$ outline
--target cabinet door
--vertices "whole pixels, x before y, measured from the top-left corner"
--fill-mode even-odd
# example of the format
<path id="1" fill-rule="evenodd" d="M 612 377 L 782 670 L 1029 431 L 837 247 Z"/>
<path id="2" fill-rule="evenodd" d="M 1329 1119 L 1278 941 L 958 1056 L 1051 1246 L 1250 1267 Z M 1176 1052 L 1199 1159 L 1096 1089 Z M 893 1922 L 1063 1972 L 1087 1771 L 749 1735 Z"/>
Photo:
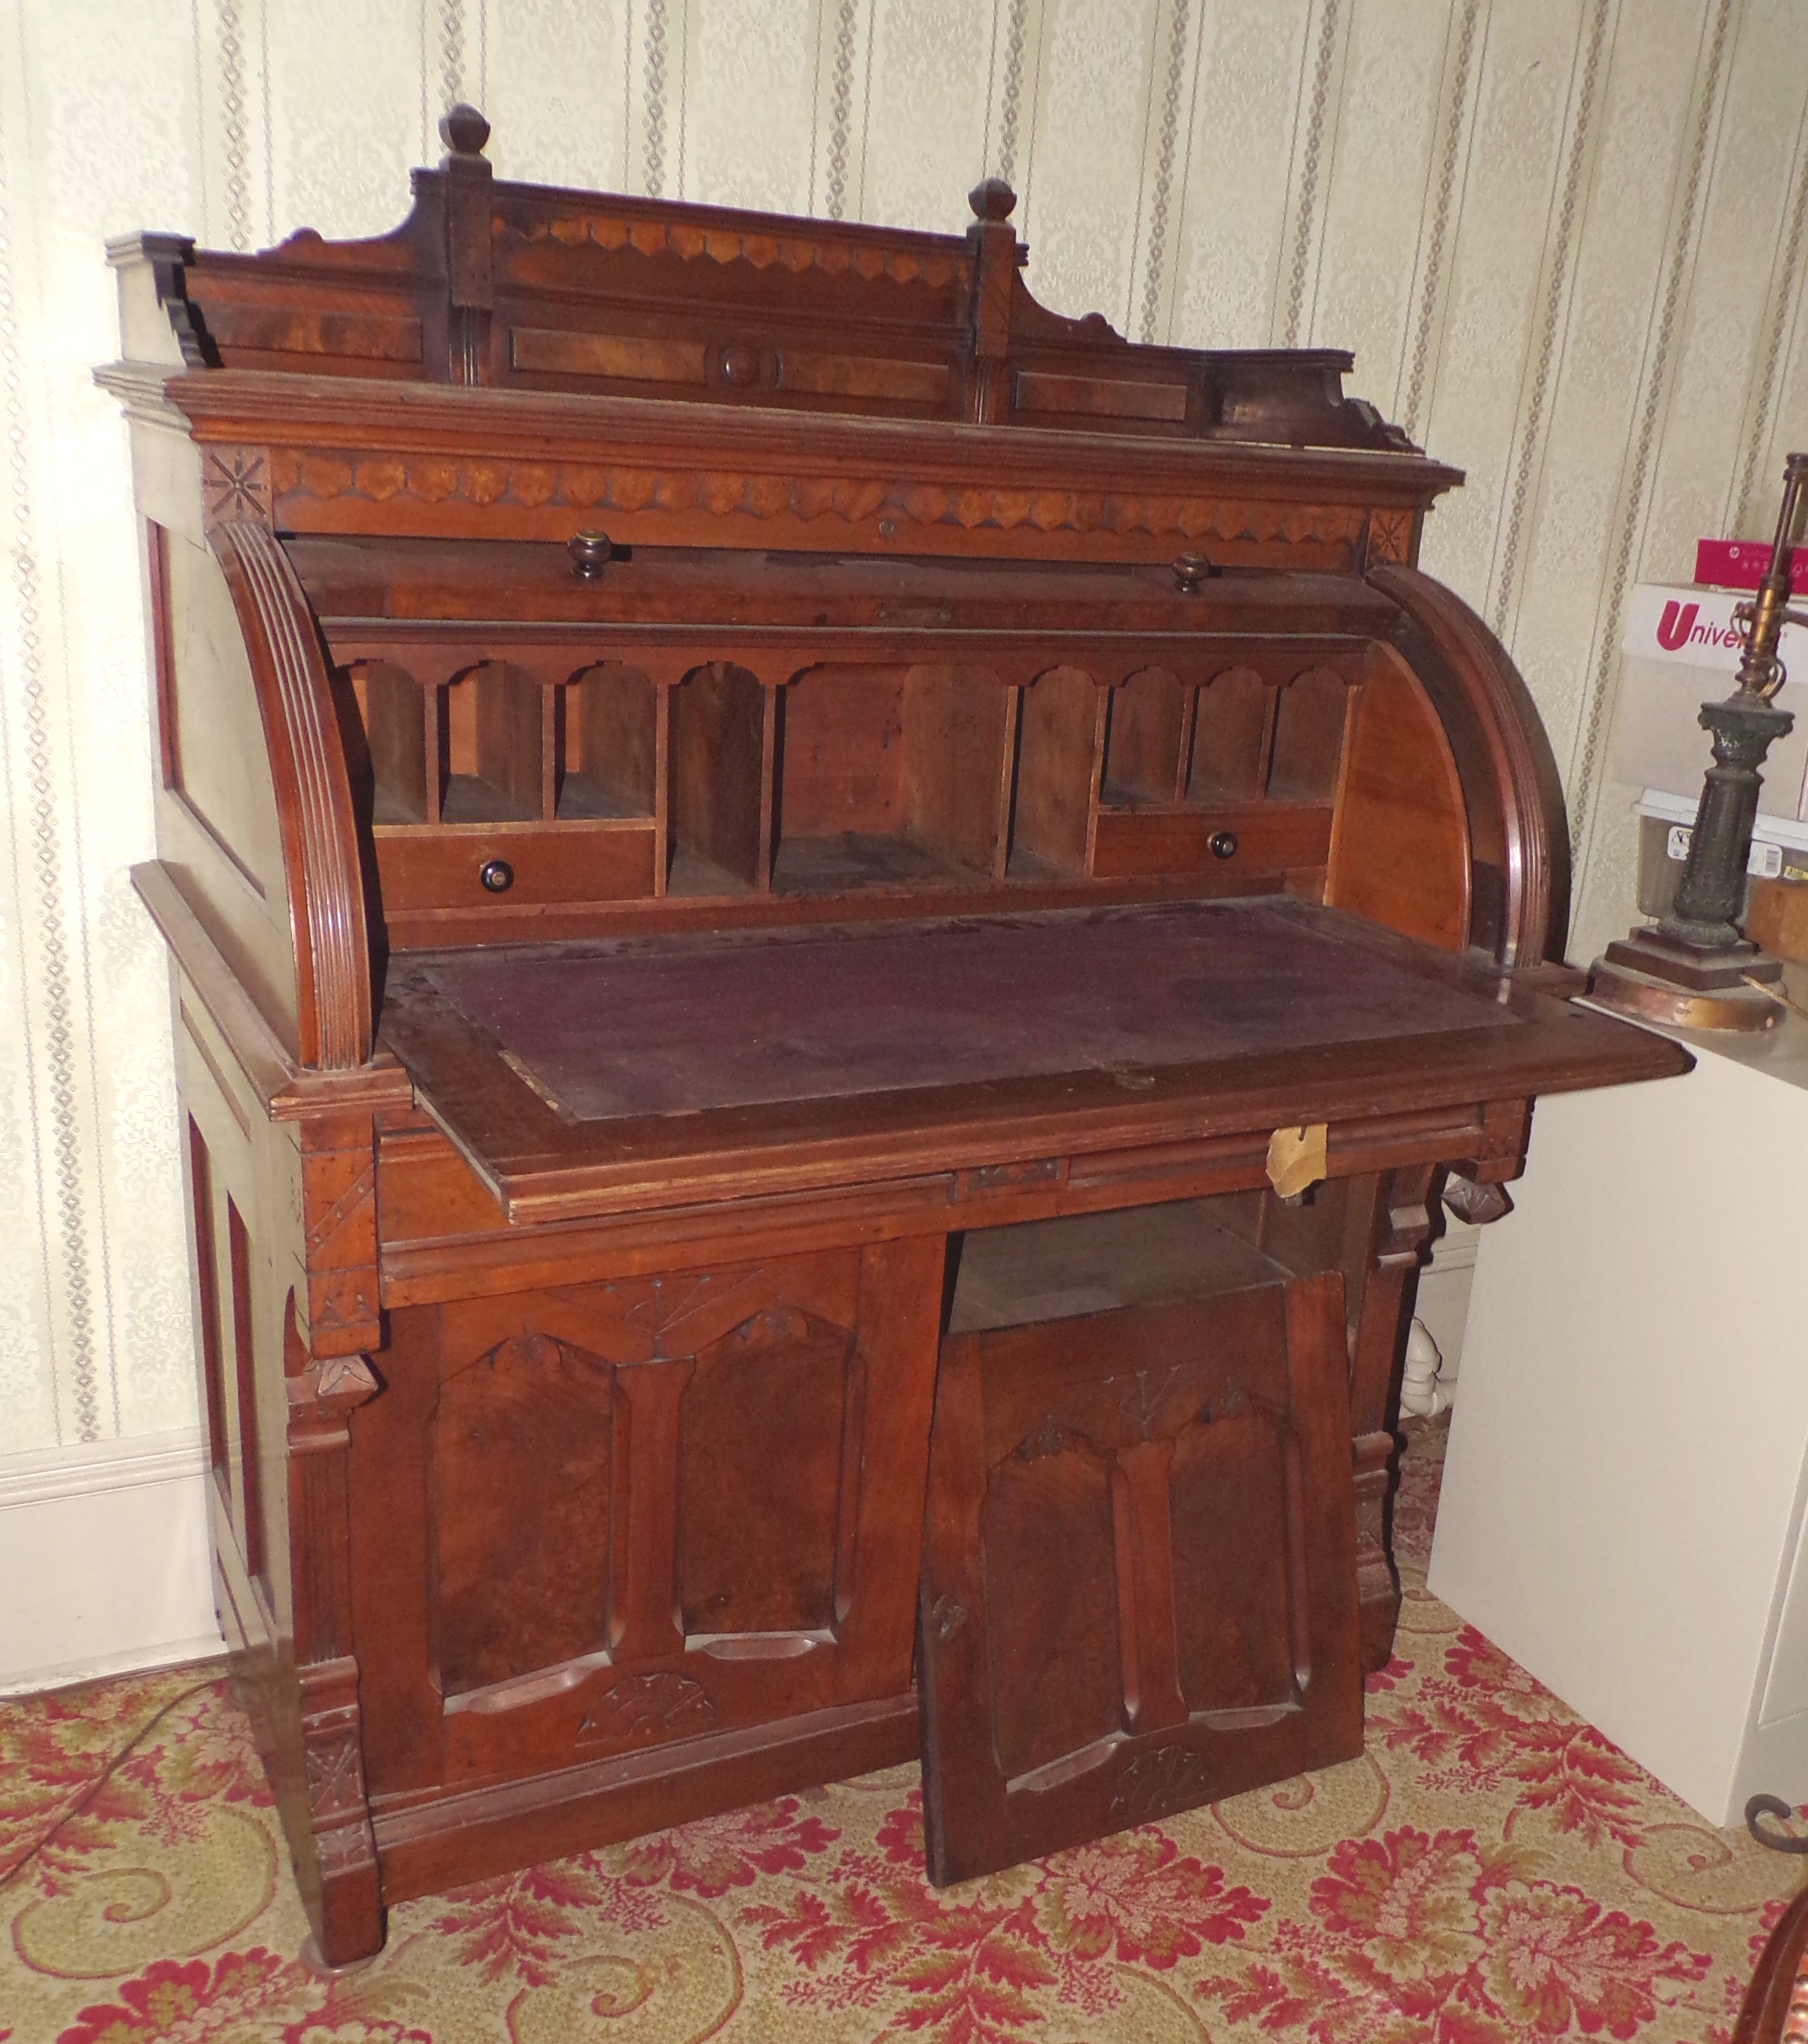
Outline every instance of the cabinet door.
<path id="1" fill-rule="evenodd" d="M 378 1793 L 473 1785 L 640 1755 L 648 1748 L 744 1734 L 807 1716 L 823 1726 L 910 1696 L 915 1593 L 945 1249 L 941 1237 L 398 1310 L 382 1359 L 387 1385 L 355 1443 L 353 1514 L 368 1772 Z"/>
<path id="2" fill-rule="evenodd" d="M 1363 1742 L 1342 1280 L 1330 1274 L 1206 1298 L 956 1336 L 944 1343 L 931 1441 L 929 1507 L 919 1616 L 930 1877 L 945 1885 L 1357 1754 Z"/>

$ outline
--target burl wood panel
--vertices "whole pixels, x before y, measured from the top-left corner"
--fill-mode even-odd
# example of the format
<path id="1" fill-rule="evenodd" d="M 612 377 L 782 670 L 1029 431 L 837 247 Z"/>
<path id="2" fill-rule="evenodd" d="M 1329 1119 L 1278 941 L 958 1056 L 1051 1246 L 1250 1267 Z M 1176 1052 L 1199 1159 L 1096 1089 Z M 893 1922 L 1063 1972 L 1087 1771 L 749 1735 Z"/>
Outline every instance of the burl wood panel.
<path id="1" fill-rule="evenodd" d="M 436 1497 L 440 1674 L 449 1696 L 608 1646 L 608 1581 L 614 1428 L 609 1364 L 577 1345 L 535 1331 L 525 1319 L 520 1331 L 466 1362 L 442 1384 L 433 1449 Z"/>
<path id="2" fill-rule="evenodd" d="M 931 1879 L 946 1885 L 1360 1752 L 1363 1733 L 1342 1282 L 1333 1274 L 1204 1297 L 950 1336 L 944 1346 L 937 1398 L 920 1607 L 926 1823 Z"/>

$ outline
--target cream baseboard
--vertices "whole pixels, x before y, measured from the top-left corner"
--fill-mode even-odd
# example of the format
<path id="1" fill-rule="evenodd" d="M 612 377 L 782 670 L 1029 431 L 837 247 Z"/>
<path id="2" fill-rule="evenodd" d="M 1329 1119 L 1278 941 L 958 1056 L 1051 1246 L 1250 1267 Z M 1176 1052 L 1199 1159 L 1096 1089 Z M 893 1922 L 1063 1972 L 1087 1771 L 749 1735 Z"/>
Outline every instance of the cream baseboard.
<path id="1" fill-rule="evenodd" d="M 198 1427 L 57 1451 L 0 1458 L 0 1695 L 19 1693 L 101 1676 L 205 1658 L 225 1651 L 213 1604 L 206 1487 L 209 1479 L 205 1447 Z"/>

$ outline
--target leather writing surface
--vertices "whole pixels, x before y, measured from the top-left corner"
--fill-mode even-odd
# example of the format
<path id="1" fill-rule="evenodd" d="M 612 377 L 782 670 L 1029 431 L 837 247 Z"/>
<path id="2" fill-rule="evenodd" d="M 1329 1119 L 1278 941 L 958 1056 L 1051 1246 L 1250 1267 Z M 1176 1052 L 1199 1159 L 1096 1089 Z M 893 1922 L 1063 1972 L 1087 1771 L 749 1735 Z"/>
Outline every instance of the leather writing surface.
<path id="1" fill-rule="evenodd" d="M 1039 1075 L 1185 1064 L 1253 1054 L 1512 1025 L 1509 1011 L 1257 906 L 1192 903 L 1179 906 L 969 917 L 931 924 L 601 942 L 531 954 L 479 953 L 436 960 L 428 974 L 442 997 L 493 1036 L 511 1065 L 567 1120 L 586 1121 Z"/>

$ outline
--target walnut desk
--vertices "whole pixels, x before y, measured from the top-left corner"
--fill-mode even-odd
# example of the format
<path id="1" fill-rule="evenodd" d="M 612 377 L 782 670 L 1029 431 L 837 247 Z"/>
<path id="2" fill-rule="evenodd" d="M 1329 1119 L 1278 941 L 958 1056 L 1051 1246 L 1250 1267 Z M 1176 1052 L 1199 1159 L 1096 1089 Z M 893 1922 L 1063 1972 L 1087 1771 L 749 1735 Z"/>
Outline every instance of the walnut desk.
<path id="1" fill-rule="evenodd" d="M 965 235 L 929 236 L 497 183 L 464 109 L 393 235 L 235 256 L 150 235 L 117 246 L 125 360 L 102 374 L 130 419 L 156 683 L 159 857 L 136 878 L 171 947 L 220 1603 L 324 1958 L 374 1950 L 386 1900 L 922 1753 L 934 1876 L 951 1879 L 1358 1750 L 1363 1670 L 1388 1658 L 1398 1597 L 1384 1535 L 1395 1371 L 1439 1197 L 1486 1218 L 1522 1163 L 1534 1096 L 1684 1070 L 1686 1053 L 1560 998 L 1564 838 L 1555 772 L 1521 681 L 1479 620 L 1414 564 L 1427 507 L 1457 480 L 1342 390 L 1337 352 L 1201 354 L 1140 346 L 1035 304 L 1002 185 L 980 186 Z"/>

